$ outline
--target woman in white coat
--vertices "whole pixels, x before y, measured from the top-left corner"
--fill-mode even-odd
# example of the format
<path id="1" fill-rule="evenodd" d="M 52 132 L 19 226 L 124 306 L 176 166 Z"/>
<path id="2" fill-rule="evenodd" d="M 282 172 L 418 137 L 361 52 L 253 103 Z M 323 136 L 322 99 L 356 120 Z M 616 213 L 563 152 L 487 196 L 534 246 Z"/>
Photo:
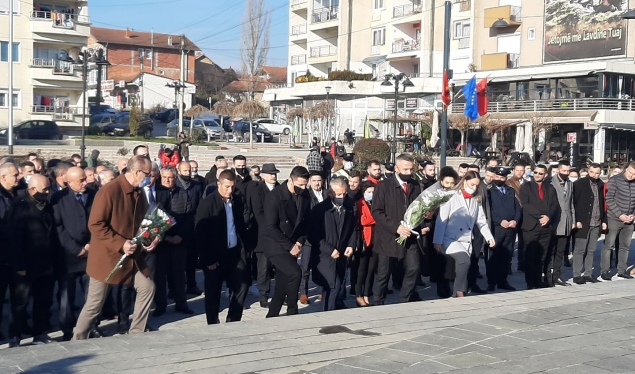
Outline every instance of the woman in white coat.
<path id="1" fill-rule="evenodd" d="M 495 242 L 493 236 L 488 226 L 482 204 L 482 198 L 485 194 L 485 186 L 476 172 L 470 171 L 457 183 L 457 193 L 445 204 L 441 207 L 437 218 L 433 241 L 436 250 L 444 253 L 453 257 L 456 265 L 456 275 L 454 283 L 454 297 L 464 297 L 468 287 L 467 278 L 472 250 L 472 230 L 477 226 L 490 247 L 495 247 Z"/>

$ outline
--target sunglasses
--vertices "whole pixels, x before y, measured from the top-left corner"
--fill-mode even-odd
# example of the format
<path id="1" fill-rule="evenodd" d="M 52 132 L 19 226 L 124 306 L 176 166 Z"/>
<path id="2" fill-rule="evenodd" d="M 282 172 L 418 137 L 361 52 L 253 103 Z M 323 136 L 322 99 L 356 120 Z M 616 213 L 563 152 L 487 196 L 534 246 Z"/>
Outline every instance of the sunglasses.
<path id="1" fill-rule="evenodd" d="M 544 175 L 547 173 L 541 172 L 534 172 L 534 175 Z"/>

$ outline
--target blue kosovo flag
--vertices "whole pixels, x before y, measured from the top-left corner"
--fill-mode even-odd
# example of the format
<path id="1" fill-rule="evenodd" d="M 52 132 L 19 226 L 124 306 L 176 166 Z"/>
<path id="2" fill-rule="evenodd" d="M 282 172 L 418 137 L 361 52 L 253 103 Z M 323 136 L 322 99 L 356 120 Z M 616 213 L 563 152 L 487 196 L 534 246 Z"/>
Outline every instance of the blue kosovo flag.
<path id="1" fill-rule="evenodd" d="M 477 88 L 476 77 L 471 78 L 462 89 L 462 91 L 466 101 L 464 112 L 464 116 L 465 115 L 472 121 L 476 120 L 479 116 L 478 109 L 477 96 Z"/>

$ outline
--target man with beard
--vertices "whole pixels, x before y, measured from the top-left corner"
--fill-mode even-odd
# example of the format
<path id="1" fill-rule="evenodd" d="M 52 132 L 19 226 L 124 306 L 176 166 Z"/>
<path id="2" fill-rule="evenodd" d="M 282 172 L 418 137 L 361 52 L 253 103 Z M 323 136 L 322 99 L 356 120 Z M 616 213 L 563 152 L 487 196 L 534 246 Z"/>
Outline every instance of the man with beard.
<path id="1" fill-rule="evenodd" d="M 243 197 L 245 194 L 245 190 L 248 182 L 252 180 L 246 165 L 247 160 L 245 156 L 241 155 L 236 155 L 233 159 L 233 170 L 237 177 L 235 183 L 235 188 L 243 194 Z"/>
<path id="2" fill-rule="evenodd" d="M 178 164 L 178 176 L 176 182 L 176 186 L 185 192 L 185 197 L 184 206 L 179 208 L 179 213 L 181 227 L 193 229 L 197 209 L 203 193 L 203 186 L 191 179 L 191 166 L 189 162 L 183 161 Z M 193 232 L 185 232 L 182 236 L 183 242 L 187 249 L 186 277 L 187 281 L 187 293 L 198 296 L 202 293 L 196 283 L 196 269 L 198 261 L 198 251 L 195 244 Z"/>
<path id="3" fill-rule="evenodd" d="M 196 181 L 197 182 L 201 185 L 203 189 L 206 185 L 205 180 L 205 178 L 198 174 L 198 162 L 193 160 L 190 160 L 191 174 L 192 180 Z"/>
<path id="4" fill-rule="evenodd" d="M 278 186 L 277 175 L 279 171 L 273 163 L 264 163 L 261 172 L 262 180 L 248 189 L 248 199 L 254 216 L 256 221 L 256 229 L 258 238 L 262 237 L 266 228 L 264 211 L 265 199 L 274 188 Z M 257 245 L 254 250 L 256 259 L 257 276 L 256 277 L 259 294 L 259 303 L 262 308 L 267 308 L 269 305 L 269 297 L 272 271 L 272 267 L 271 263 L 265 255 L 262 245 Z"/>
<path id="5" fill-rule="evenodd" d="M 376 185 L 377 184 L 381 181 L 381 165 L 379 161 L 377 160 L 371 160 L 367 168 L 367 175 L 368 173 L 366 180 Z"/>
<path id="6" fill-rule="evenodd" d="M 463 178 L 468 171 L 470 165 L 466 163 L 461 163 L 458 168 L 458 178 Z M 457 181 L 458 183 L 458 180 Z"/>
<path id="7" fill-rule="evenodd" d="M 552 277 L 551 282 L 556 285 L 565 286 L 571 285 L 561 279 L 562 269 L 566 249 L 569 245 L 572 231 L 576 226 L 574 219 L 575 213 L 573 202 L 573 184 L 569 179 L 570 163 L 566 160 L 561 160 L 558 165 L 558 172 L 555 177 L 551 178 L 551 184 L 554 188 L 557 194 L 560 213 L 556 222 L 554 222 L 556 229 L 555 235 L 552 241 L 550 250 L 552 265 L 549 267 L 553 269 L 553 274 L 546 275 Z"/>
<path id="8" fill-rule="evenodd" d="M 436 183 L 436 170 L 435 163 L 430 160 L 419 161 L 419 167 L 418 171 L 415 176 L 416 180 L 420 183 L 422 191 Z"/>

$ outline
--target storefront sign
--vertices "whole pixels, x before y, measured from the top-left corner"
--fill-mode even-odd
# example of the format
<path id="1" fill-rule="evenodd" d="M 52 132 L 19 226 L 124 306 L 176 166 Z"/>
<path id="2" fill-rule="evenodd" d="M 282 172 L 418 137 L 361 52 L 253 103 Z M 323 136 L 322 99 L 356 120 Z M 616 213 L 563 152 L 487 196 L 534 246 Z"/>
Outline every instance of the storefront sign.
<path id="1" fill-rule="evenodd" d="M 406 101 L 406 108 L 409 109 L 415 109 L 418 107 L 417 98 L 407 98 Z"/>
<path id="2" fill-rule="evenodd" d="M 385 106 L 387 110 L 394 110 L 395 108 L 395 100 L 393 99 L 386 99 L 385 102 Z"/>
<path id="3" fill-rule="evenodd" d="M 114 88 L 114 80 L 106 80 L 101 82 L 101 90 L 104 91 L 112 91 Z"/>
<path id="4" fill-rule="evenodd" d="M 625 47 L 627 30 L 626 21 L 620 17 L 628 10 L 628 0 L 605 0 L 599 1 L 577 0 L 545 0 L 544 39 L 544 63 L 610 57 L 625 56 Z"/>
<path id="5" fill-rule="evenodd" d="M 577 143 L 577 133 L 573 132 L 571 133 L 567 133 L 567 142 L 572 143 Z"/>

